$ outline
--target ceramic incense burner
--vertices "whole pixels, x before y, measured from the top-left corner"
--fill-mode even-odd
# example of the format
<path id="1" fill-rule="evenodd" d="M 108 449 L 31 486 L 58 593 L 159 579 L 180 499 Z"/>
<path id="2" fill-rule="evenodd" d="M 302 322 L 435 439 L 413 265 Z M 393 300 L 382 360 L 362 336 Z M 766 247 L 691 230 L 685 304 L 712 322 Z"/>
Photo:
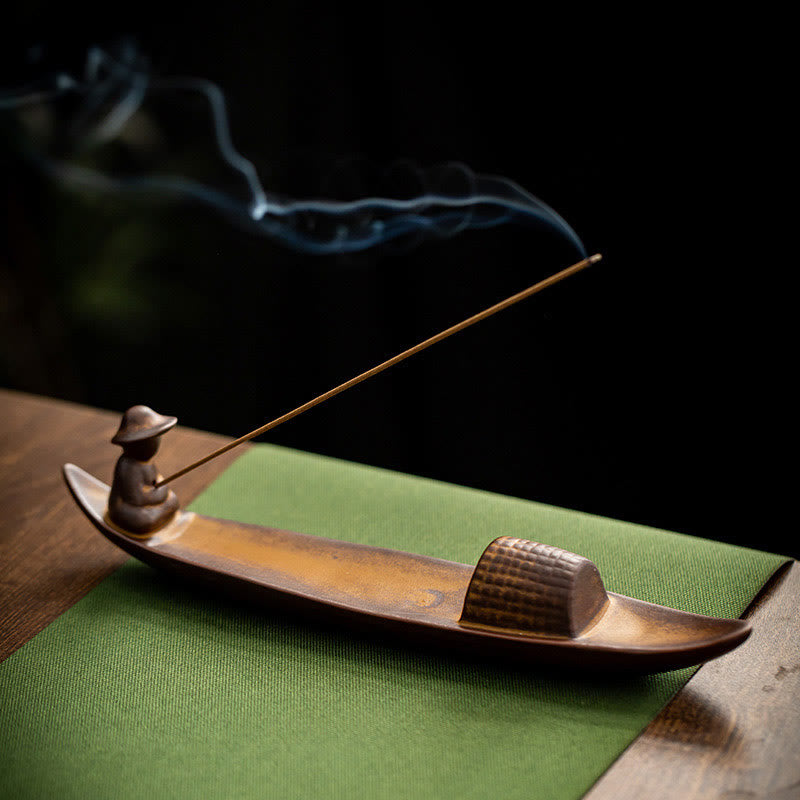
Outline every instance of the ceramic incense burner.
<path id="1" fill-rule="evenodd" d="M 145 563 L 281 609 L 291 609 L 360 628 L 377 629 L 454 649 L 540 664 L 558 664 L 651 672 L 698 664 L 727 652 L 745 640 L 751 630 L 747 621 L 713 618 L 663 607 L 607 591 L 593 562 L 558 548 L 518 538 L 500 537 L 490 543 L 475 567 L 429 557 L 177 511 L 160 529 L 146 533 L 127 532 L 113 522 L 108 513 L 110 488 L 73 464 L 64 466 L 64 477 L 79 507 L 106 538 Z"/>

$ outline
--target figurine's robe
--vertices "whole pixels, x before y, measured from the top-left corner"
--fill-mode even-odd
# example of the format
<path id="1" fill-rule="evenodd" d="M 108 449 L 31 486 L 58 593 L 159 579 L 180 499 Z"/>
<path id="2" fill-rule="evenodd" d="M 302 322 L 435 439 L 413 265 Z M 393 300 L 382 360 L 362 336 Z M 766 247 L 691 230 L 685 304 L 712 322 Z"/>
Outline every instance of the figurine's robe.
<path id="1" fill-rule="evenodd" d="M 124 454 L 118 459 L 115 469 L 109 501 L 109 518 L 125 531 L 136 533 L 147 533 L 161 528 L 178 509 L 179 503 L 176 494 L 165 487 L 156 488 L 152 485 L 161 478 L 153 461 L 141 461 Z"/>

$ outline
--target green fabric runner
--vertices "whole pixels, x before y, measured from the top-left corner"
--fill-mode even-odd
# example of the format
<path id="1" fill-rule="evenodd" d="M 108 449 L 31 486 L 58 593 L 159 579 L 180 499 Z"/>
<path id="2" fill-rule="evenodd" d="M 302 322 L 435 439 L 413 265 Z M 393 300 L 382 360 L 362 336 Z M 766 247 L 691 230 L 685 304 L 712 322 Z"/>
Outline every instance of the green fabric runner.
<path id="1" fill-rule="evenodd" d="M 222 600 L 131 561 L 0 666 L 0 796 L 20 798 L 426 798 L 577 798 L 583 794 L 691 674 L 691 670 L 621 680 L 475 663 L 374 639 Z M 243 456 L 192 505 L 197 512 L 474 563 L 490 540 L 504 534 L 530 538 L 580 553 L 597 562 L 609 590 L 700 613 L 736 617 L 785 558 L 266 445 L 258 445 Z"/>

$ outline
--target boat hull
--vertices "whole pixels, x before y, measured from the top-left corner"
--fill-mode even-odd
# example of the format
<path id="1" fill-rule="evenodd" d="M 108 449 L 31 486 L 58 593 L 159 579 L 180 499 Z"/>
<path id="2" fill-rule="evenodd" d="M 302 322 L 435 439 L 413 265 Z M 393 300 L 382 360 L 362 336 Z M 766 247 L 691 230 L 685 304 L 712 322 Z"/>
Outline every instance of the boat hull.
<path id="1" fill-rule="evenodd" d="M 476 655 L 539 664 L 654 672 L 701 663 L 731 650 L 746 639 L 751 629 L 747 621 L 711 618 L 659 606 L 612 593 L 600 618 L 574 638 L 541 636 L 461 623 L 460 618 L 474 567 L 440 559 L 220 519 L 179 511 L 166 527 L 146 537 L 133 536 L 116 527 L 106 516 L 109 487 L 74 465 L 65 465 L 64 474 L 68 487 L 83 512 L 105 537 L 142 562 L 207 584 L 231 594 L 322 619 L 332 619 L 362 629 L 377 630 Z"/>

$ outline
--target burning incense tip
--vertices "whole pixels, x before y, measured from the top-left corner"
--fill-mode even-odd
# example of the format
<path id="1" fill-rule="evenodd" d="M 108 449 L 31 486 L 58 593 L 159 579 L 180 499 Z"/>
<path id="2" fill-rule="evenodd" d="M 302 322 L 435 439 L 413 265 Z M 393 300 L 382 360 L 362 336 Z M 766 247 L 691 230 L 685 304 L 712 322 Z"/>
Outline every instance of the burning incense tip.
<path id="1" fill-rule="evenodd" d="M 586 259 L 587 261 L 590 265 L 598 262 L 602 259 L 602 255 L 598 253 L 596 253 Z"/>

